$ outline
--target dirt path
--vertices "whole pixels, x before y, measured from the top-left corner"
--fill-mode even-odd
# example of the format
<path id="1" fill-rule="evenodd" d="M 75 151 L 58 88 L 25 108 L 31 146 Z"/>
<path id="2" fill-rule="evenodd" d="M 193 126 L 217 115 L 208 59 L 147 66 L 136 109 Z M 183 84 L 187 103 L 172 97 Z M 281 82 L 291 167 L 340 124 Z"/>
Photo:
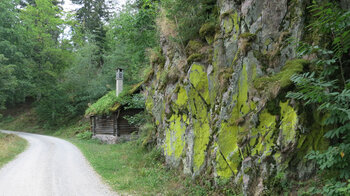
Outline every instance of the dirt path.
<path id="1" fill-rule="evenodd" d="M 26 139 L 29 144 L 28 148 L 14 160 L 0 169 L 0 196 L 87 196 L 101 196 L 118 195 L 111 191 L 101 180 L 85 159 L 81 152 L 72 144 L 64 140 L 53 137 L 26 133 L 2 131 L 16 134 Z"/>

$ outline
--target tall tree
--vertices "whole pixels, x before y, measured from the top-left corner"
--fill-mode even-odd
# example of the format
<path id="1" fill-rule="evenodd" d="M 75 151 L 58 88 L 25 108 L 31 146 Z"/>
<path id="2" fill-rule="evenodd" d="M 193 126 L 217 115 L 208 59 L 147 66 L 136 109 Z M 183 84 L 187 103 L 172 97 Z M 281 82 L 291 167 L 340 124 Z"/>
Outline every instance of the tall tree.
<path id="1" fill-rule="evenodd" d="M 100 56 L 99 65 L 101 68 L 104 63 L 103 59 L 103 55 L 105 47 L 106 32 L 104 28 L 104 24 L 109 18 L 108 8 L 105 0 L 72 0 L 73 3 L 83 6 L 77 10 L 76 16 L 78 21 L 80 22 L 81 26 L 82 33 L 86 35 L 90 34 L 94 38 L 95 42 L 98 47 L 98 54 L 96 54 Z"/>
<path id="2" fill-rule="evenodd" d="M 155 20 L 157 14 L 158 4 L 156 1 L 144 0 L 139 0 L 133 3 L 128 4 L 112 19 L 107 27 L 108 30 L 107 35 L 107 41 L 109 50 L 106 54 L 106 65 L 104 69 L 105 73 L 112 73 L 116 66 L 124 67 L 126 71 L 126 82 L 133 83 L 142 80 L 140 73 L 143 69 L 147 67 L 148 63 L 146 52 L 146 50 L 156 47 L 158 42 Z M 111 75 L 108 78 L 114 79 Z"/>
<path id="3" fill-rule="evenodd" d="M 0 80 L 3 80 L 0 83 L 0 89 L 7 89 L 5 94 L 4 90 L 0 93 L 2 98 L 0 105 L 4 105 L 4 103 L 12 103 L 20 101 L 23 101 L 25 97 L 29 94 L 30 84 L 29 78 L 30 72 L 29 67 L 25 66 L 26 58 L 24 54 L 23 55 L 22 45 L 25 41 L 24 36 L 24 28 L 20 21 L 19 16 L 19 9 L 18 11 L 19 0 L 2 0 L 0 3 L 0 57 L 0 71 L 2 75 Z M 17 78 L 16 85 L 8 85 L 13 83 L 13 78 Z"/>
<path id="4" fill-rule="evenodd" d="M 46 0 L 35 0 L 35 6 L 28 5 L 21 13 L 20 16 L 22 23 L 26 28 L 25 33 L 25 37 L 26 43 L 23 43 L 26 53 L 25 53 L 31 60 L 28 64 L 32 71 L 32 81 L 35 86 L 34 88 L 35 92 L 34 93 L 39 100 L 55 83 L 56 79 L 63 70 L 69 64 L 67 56 L 69 54 L 64 50 L 60 48 L 59 36 L 63 31 L 63 27 L 64 21 L 60 18 L 61 10 L 51 2 Z"/>

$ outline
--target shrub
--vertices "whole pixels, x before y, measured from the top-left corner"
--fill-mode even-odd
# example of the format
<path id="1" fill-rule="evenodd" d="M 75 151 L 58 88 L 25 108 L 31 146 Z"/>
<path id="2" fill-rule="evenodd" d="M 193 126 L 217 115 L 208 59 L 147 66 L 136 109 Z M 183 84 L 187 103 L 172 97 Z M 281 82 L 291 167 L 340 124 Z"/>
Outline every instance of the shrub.
<path id="1" fill-rule="evenodd" d="M 317 46 L 306 43 L 300 43 L 298 51 L 300 56 L 308 55 L 318 56 L 312 61 L 315 68 L 312 73 L 295 74 L 291 79 L 297 87 L 297 91 L 288 93 L 288 97 L 302 101 L 304 105 L 311 104 L 315 105 L 320 113 L 324 115 L 325 119 L 322 123 L 329 129 L 324 136 L 330 140 L 330 145 L 326 151 L 312 151 L 306 158 L 315 161 L 318 165 L 321 173 L 328 178 L 322 189 L 312 194 L 333 195 L 344 195 L 349 194 L 349 183 L 345 181 L 350 178 L 350 131 L 350 83 L 349 68 L 350 62 L 346 59 L 349 59 L 350 39 L 350 12 L 342 10 L 332 3 L 319 4 L 314 1 L 310 11 L 314 13 L 314 20 L 309 26 L 311 31 L 317 32 L 324 42 L 324 46 Z"/>
<path id="2" fill-rule="evenodd" d="M 81 140 L 88 140 L 92 138 L 92 132 L 88 131 L 84 131 L 84 132 L 77 134 L 76 137 Z"/>

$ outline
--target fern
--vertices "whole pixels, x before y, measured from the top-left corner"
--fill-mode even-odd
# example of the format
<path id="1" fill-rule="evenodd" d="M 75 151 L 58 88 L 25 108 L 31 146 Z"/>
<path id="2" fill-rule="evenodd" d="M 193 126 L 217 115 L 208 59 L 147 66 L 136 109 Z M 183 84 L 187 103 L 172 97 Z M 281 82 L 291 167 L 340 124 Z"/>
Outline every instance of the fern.
<path id="1" fill-rule="evenodd" d="M 299 57 L 312 54 L 317 57 L 312 61 L 313 67 L 311 72 L 295 75 L 291 79 L 297 87 L 296 91 L 287 93 L 287 97 L 302 101 L 306 105 L 311 104 L 317 106 L 318 112 L 325 114 L 326 118 L 322 123 L 330 130 L 325 133 L 324 137 L 329 139 L 331 144 L 325 152 L 313 151 L 306 156 L 309 160 L 315 160 L 319 167 L 320 171 L 328 174 L 332 177 L 324 184 L 323 189 L 310 191 L 312 194 L 335 195 L 342 195 L 350 193 L 350 185 L 345 180 L 350 178 L 350 81 L 343 68 L 349 68 L 349 63 L 348 58 L 350 46 L 350 11 L 343 11 L 336 5 L 332 3 L 328 3 L 320 5 L 314 1 L 310 9 L 313 14 L 314 20 L 308 27 L 309 30 L 318 33 L 324 41 L 329 42 L 325 46 L 313 45 L 303 42 L 299 43 L 298 52 Z"/>

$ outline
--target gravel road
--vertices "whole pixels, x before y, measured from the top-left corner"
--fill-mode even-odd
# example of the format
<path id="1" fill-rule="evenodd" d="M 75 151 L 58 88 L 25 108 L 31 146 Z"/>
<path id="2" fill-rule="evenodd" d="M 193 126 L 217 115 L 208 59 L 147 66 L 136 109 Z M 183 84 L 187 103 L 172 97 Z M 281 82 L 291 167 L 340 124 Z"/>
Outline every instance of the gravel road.
<path id="1" fill-rule="evenodd" d="M 2 131 L 6 133 L 14 133 L 27 140 L 29 144 L 26 150 L 22 153 L 14 160 L 0 169 L 0 196 L 101 196 L 118 195 L 111 191 L 108 186 L 103 183 L 100 178 L 92 168 L 78 149 L 72 144 L 64 140 L 53 137 L 27 133 Z"/>

